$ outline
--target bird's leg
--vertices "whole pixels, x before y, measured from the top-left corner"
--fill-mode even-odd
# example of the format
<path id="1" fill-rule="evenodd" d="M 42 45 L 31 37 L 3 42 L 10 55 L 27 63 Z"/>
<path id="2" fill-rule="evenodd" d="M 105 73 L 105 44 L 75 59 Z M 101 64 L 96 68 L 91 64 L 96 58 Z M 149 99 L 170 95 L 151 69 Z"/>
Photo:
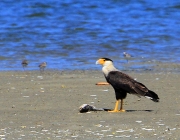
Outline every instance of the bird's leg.
<path id="1" fill-rule="evenodd" d="M 123 108 L 123 99 L 121 99 L 121 103 L 119 112 L 125 112 L 125 110 Z"/>
<path id="2" fill-rule="evenodd" d="M 118 110 L 119 100 L 116 100 L 115 106 L 114 110 L 113 110 L 107 112 L 123 112 Z"/>

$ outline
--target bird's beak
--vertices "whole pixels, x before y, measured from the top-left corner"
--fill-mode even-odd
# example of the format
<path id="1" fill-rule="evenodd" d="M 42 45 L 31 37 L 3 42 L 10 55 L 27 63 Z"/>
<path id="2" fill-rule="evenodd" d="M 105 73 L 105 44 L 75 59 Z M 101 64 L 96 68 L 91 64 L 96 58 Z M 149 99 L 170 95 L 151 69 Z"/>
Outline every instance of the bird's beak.
<path id="1" fill-rule="evenodd" d="M 96 66 L 98 64 L 100 64 L 98 59 L 96 62 Z"/>
<path id="2" fill-rule="evenodd" d="M 103 65 L 104 63 L 104 59 L 99 59 L 96 61 L 96 65 L 97 64 Z"/>

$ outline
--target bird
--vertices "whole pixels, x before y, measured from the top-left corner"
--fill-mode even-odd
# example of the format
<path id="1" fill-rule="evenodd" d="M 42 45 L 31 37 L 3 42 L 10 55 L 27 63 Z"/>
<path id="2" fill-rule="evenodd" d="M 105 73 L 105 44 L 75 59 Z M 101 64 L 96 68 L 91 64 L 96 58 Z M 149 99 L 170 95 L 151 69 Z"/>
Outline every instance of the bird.
<path id="1" fill-rule="evenodd" d="M 127 61 L 128 64 L 129 59 L 133 56 L 125 52 L 123 52 L 124 59 L 125 58 Z"/>
<path id="2" fill-rule="evenodd" d="M 21 64 L 22 64 L 24 71 L 25 69 L 26 66 L 27 68 L 28 62 L 27 60 L 23 60 Z"/>
<path id="3" fill-rule="evenodd" d="M 41 72 L 43 72 L 47 65 L 47 62 L 44 62 L 40 64 L 39 67 Z"/>
<path id="4" fill-rule="evenodd" d="M 133 78 L 117 69 L 114 65 L 112 60 L 108 58 L 101 58 L 96 61 L 96 64 L 98 64 L 102 65 L 102 71 L 104 75 L 107 82 L 114 88 L 116 100 L 115 106 L 113 110 L 109 111 L 110 112 L 125 112 L 125 110 L 123 108 L 123 100 L 126 98 L 127 94 L 127 93 L 136 95 L 139 97 L 143 96 L 150 99 L 155 102 L 159 102 L 159 98 L 157 94 L 153 91 L 148 89 L 145 85 L 133 79 Z M 121 100 L 120 109 L 119 111 L 118 109 L 119 103 Z"/>

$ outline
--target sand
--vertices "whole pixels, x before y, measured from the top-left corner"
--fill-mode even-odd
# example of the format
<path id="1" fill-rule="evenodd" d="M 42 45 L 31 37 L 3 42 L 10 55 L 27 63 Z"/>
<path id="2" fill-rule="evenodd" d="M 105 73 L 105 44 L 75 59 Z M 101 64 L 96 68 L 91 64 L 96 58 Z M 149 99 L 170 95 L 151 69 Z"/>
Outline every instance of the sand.
<path id="1" fill-rule="evenodd" d="M 141 98 L 128 94 L 123 107 L 128 111 L 124 113 L 111 113 L 103 111 L 84 113 L 79 113 L 78 109 L 80 105 L 86 103 L 101 108 L 114 108 L 115 100 L 115 96 L 112 87 L 107 85 L 103 86 L 97 86 L 96 83 L 105 80 L 101 71 L 56 71 L 50 70 L 43 73 L 36 71 L 20 71 L 0 72 L 1 81 L 0 82 L 0 107 L 0 139 L 29 139 L 33 140 L 38 139 L 58 139 L 69 140 L 73 139 L 82 140 L 103 139 L 107 140 L 111 139 L 115 140 L 120 138 L 129 139 L 180 139 L 180 91 L 180 74 L 171 72 L 153 72 L 149 71 L 145 72 L 133 72 L 127 71 L 126 73 L 143 83 L 150 89 L 156 92 L 160 98 L 160 103 L 155 103 L 147 98 Z"/>

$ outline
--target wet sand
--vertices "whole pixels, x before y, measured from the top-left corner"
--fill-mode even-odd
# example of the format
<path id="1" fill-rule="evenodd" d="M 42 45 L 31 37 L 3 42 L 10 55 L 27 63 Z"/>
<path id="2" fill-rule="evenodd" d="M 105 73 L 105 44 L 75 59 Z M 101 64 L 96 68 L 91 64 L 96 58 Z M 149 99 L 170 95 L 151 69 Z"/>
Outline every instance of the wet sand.
<path id="1" fill-rule="evenodd" d="M 114 108 L 115 98 L 114 92 L 111 86 L 97 86 L 96 83 L 105 80 L 101 71 L 45 71 L 43 74 L 38 71 L 11 71 L 9 72 L 0 72 L 1 81 L 0 85 L 0 104 L 1 108 L 0 121 L 0 139 L 29 139 L 33 140 L 38 139 L 61 139 L 65 140 L 72 139 L 82 140 L 103 139 L 107 140 L 111 139 L 115 140 L 120 138 L 129 139 L 176 139 L 180 138 L 179 131 L 180 133 L 180 91 L 180 74 L 171 72 L 150 72 L 150 71 L 139 73 L 141 72 L 125 72 L 144 84 L 148 87 L 148 88 L 156 92 L 160 98 L 160 102 L 156 103 L 145 98 L 139 98 L 132 95 L 128 95 L 124 103 L 124 108 L 128 111 L 124 113 L 110 113 L 103 111 L 84 113 L 79 113 L 78 110 L 79 106 L 85 103 L 88 104 L 93 105 L 98 108 Z"/>

